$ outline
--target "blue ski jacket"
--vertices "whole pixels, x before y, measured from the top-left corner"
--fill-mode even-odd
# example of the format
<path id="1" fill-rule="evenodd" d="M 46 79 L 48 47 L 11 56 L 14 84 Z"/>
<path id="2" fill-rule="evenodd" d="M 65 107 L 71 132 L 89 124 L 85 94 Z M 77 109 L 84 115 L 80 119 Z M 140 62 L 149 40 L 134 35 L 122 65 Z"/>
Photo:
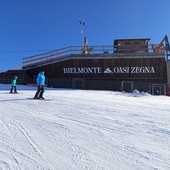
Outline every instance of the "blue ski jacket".
<path id="1" fill-rule="evenodd" d="M 13 79 L 11 84 L 13 85 L 11 86 L 16 86 L 16 79 Z"/>
<path id="2" fill-rule="evenodd" d="M 45 76 L 41 71 L 37 76 L 36 81 L 38 85 L 43 86 L 45 85 Z"/>

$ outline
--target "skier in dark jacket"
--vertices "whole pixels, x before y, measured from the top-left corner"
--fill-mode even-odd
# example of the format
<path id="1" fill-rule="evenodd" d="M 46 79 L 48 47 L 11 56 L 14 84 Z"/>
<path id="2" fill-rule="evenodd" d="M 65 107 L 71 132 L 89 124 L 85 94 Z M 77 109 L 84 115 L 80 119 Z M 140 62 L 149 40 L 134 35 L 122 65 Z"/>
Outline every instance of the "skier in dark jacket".
<path id="1" fill-rule="evenodd" d="M 17 76 L 14 76 L 12 80 L 11 86 L 10 93 L 18 93 L 17 90 L 16 86 L 17 82 Z"/>
<path id="2" fill-rule="evenodd" d="M 38 88 L 36 93 L 34 97 L 34 99 L 44 99 L 43 95 L 45 90 L 45 74 L 44 76 L 45 71 L 42 71 L 37 75 L 36 82 L 38 86 Z"/>

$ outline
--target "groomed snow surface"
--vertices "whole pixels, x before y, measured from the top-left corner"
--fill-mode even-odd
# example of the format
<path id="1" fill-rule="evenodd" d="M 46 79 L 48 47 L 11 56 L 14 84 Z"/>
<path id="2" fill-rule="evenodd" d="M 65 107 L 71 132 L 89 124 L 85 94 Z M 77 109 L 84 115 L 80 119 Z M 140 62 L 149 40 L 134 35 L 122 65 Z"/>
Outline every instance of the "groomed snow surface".
<path id="1" fill-rule="evenodd" d="M 164 96 L 152 96 L 146 93 L 124 93 L 109 91 L 75 90 L 67 89 L 46 89 L 44 97 L 51 100 L 35 100 L 31 99 L 36 92 L 36 88 L 29 88 L 25 86 L 17 86 L 19 94 L 9 94 L 10 85 L 6 85 L 0 84 L 0 169 L 5 170 L 170 170 L 170 97 Z"/>

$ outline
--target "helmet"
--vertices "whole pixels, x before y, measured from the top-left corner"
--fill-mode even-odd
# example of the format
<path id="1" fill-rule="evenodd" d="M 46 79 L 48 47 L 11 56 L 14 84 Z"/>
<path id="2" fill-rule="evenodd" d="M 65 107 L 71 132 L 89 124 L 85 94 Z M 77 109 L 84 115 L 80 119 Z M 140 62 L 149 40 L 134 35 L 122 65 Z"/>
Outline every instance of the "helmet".
<path id="1" fill-rule="evenodd" d="M 15 79 L 17 79 L 17 76 L 12 77 Z"/>

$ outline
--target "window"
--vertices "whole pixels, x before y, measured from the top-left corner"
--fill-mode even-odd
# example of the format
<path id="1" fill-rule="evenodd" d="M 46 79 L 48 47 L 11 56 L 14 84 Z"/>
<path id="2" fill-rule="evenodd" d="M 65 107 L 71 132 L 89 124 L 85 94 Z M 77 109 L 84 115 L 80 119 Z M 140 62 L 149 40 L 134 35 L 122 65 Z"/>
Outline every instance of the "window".
<path id="1" fill-rule="evenodd" d="M 125 45 L 131 45 L 131 43 L 132 42 L 129 41 L 125 42 Z"/>
<path id="2" fill-rule="evenodd" d="M 140 42 L 134 42 L 134 45 L 141 45 Z"/>

